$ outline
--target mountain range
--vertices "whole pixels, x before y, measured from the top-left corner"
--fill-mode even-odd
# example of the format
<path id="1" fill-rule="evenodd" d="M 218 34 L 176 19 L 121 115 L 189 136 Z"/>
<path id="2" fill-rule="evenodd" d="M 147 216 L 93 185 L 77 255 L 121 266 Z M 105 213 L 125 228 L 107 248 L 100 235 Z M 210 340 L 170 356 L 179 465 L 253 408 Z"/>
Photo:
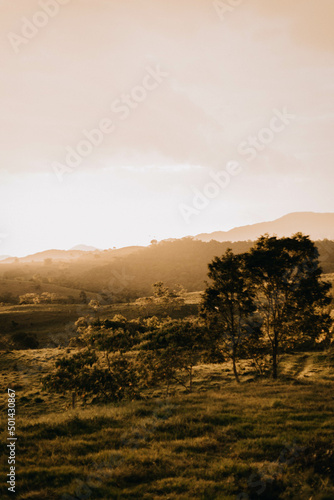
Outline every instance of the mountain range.
<path id="1" fill-rule="evenodd" d="M 266 233 L 280 237 L 285 236 L 290 236 L 298 232 L 309 235 L 312 240 L 334 240 L 334 213 L 294 212 L 272 221 L 258 223 L 234 228 L 228 231 L 218 231 L 210 233 L 202 233 L 191 237 L 195 240 L 206 242 L 213 240 L 220 242 L 233 242 L 254 241 L 260 236 Z M 131 246 L 117 249 L 99 250 L 94 247 L 81 244 L 67 250 L 48 250 L 17 259 L 9 256 L 0 256 L 0 264 L 7 264 L 15 262 L 41 262 L 52 259 L 54 261 L 69 261 L 91 255 L 96 257 L 104 255 L 112 258 L 120 256 L 124 257 L 144 247 L 138 246 Z M 175 238 L 170 238 L 162 241 L 175 241 Z"/>
<path id="2" fill-rule="evenodd" d="M 238 241 L 254 241 L 260 236 L 266 233 L 280 237 L 287 236 L 291 236 L 297 232 L 301 232 L 309 236 L 313 240 L 323 240 L 325 239 L 334 240 L 334 213 L 294 212 L 273 221 L 258 223 L 234 228 L 228 231 L 218 231 L 210 233 L 202 233 L 195 236 L 194 239 L 206 242 L 213 240 L 220 242 L 224 242 L 229 241 L 233 242 Z"/>

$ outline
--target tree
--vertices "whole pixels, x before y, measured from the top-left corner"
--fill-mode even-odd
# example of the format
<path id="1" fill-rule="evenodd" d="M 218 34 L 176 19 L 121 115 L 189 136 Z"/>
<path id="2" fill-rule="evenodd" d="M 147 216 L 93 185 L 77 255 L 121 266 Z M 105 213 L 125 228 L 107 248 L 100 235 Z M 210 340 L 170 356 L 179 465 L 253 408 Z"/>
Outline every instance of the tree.
<path id="1" fill-rule="evenodd" d="M 100 309 L 101 305 L 99 301 L 95 299 L 91 299 L 88 305 L 88 307 L 89 307 L 95 311 L 96 312 L 98 312 Z"/>
<path id="2" fill-rule="evenodd" d="M 278 360 L 279 350 L 292 338 L 299 339 L 306 335 L 311 335 L 314 339 L 329 329 L 331 320 L 324 308 L 330 304 L 331 300 L 329 293 L 332 284 L 321 281 L 321 270 L 318 259 L 319 254 L 315 244 L 306 236 L 298 233 L 292 237 L 278 238 L 274 236 L 265 235 L 259 238 L 255 244 L 245 256 L 245 266 L 255 291 L 257 308 L 263 319 L 263 331 L 271 346 L 272 362 L 272 376 L 276 379 L 278 375 Z"/>
<path id="3" fill-rule="evenodd" d="M 155 303 L 161 305 L 165 308 L 169 307 L 178 308 L 184 304 L 184 299 L 185 289 L 180 285 L 178 285 L 178 289 L 172 291 L 167 287 L 165 287 L 164 283 L 160 281 L 153 284 L 152 286 L 154 293 L 153 299 Z"/>
<path id="4" fill-rule="evenodd" d="M 146 352 L 145 356 L 140 355 L 143 376 L 153 385 L 160 381 L 166 382 L 166 391 L 168 396 L 170 384 L 173 381 L 182 385 L 187 391 L 191 392 L 193 385 L 193 369 L 200 361 L 207 346 L 207 329 L 197 321 L 183 320 L 169 320 L 153 328 L 147 335 L 147 342 L 143 345 Z M 188 385 L 186 380 L 182 377 L 182 373 L 185 373 L 188 380 Z"/>
<path id="5" fill-rule="evenodd" d="M 81 396 L 96 396 L 93 399 L 115 401 L 127 398 L 133 399 L 139 397 L 139 387 L 140 383 L 137 373 L 135 356 L 129 351 L 140 342 L 142 333 L 146 331 L 146 327 L 136 320 L 129 321 L 121 315 L 115 315 L 112 319 L 103 320 L 86 317 L 79 318 L 75 324 L 79 336 L 71 338 L 70 346 L 79 348 L 79 351 L 72 356 L 59 359 L 56 364 L 56 371 L 43 380 L 45 387 L 58 392 L 70 390 Z"/>
<path id="6" fill-rule="evenodd" d="M 204 293 L 201 308 L 201 315 L 207 319 L 211 327 L 213 341 L 217 341 L 224 355 L 226 355 L 231 358 L 233 366 L 233 370 L 236 381 L 239 382 L 239 377 L 237 367 L 237 363 L 241 346 L 255 330 L 253 324 L 252 315 L 256 309 L 251 283 L 245 270 L 244 261 L 244 254 L 235 255 L 229 248 L 221 258 L 217 257 L 209 264 L 209 271 L 208 276 L 212 279 L 212 284 L 208 285 Z"/>
<path id="7" fill-rule="evenodd" d="M 56 361 L 56 370 L 52 373 L 43 378 L 43 387 L 54 392 L 61 393 L 70 391 L 84 398 L 91 396 L 95 400 L 116 402 L 125 399 L 133 399 L 139 396 L 138 387 L 138 380 L 133 365 L 130 360 L 121 354 L 116 354 L 109 360 L 107 366 L 103 365 L 97 351 L 91 348 L 83 349 L 71 356 L 67 357 L 62 357 Z"/>
<path id="8" fill-rule="evenodd" d="M 109 355 L 117 352 L 124 353 L 132 349 L 136 344 L 140 342 L 142 333 L 147 329 L 137 321 L 133 320 L 129 321 L 124 317 L 120 315 L 116 315 L 111 319 L 102 320 L 86 317 L 79 318 L 75 324 L 79 335 L 71 339 L 70 345 L 79 347 L 84 346 L 102 352 L 108 364 Z"/>
<path id="9" fill-rule="evenodd" d="M 169 295 L 169 291 L 168 287 L 165 287 L 163 282 L 160 281 L 153 284 L 152 286 L 154 293 L 154 297 L 157 299 L 165 299 L 167 302 Z"/>
<path id="10" fill-rule="evenodd" d="M 85 291 L 81 291 L 79 295 L 80 302 L 84 304 L 87 304 L 87 295 Z"/>

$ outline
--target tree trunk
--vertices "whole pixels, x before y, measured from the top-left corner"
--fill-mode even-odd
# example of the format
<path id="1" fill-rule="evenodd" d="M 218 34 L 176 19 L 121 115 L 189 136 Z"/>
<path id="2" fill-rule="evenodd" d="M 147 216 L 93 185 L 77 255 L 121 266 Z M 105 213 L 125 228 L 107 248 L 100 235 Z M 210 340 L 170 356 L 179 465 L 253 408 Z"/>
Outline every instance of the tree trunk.
<path id="1" fill-rule="evenodd" d="M 233 353 L 232 356 L 233 367 L 233 371 L 235 378 L 236 382 L 239 383 L 240 383 L 240 381 L 239 376 L 237 371 L 236 360 L 235 353 Z"/>
<path id="2" fill-rule="evenodd" d="M 277 379 L 278 377 L 278 354 L 278 342 L 277 335 L 275 332 L 274 336 L 273 349 L 273 357 L 272 361 L 273 365 L 273 379 Z"/>

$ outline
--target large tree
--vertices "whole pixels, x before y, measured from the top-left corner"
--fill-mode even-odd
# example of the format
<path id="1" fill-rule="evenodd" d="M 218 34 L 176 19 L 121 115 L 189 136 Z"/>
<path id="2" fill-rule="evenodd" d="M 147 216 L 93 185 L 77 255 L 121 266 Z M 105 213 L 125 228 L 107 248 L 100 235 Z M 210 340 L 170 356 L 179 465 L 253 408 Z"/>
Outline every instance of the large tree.
<path id="1" fill-rule="evenodd" d="M 209 265 L 209 271 L 208 276 L 212 279 L 212 284 L 208 285 L 204 293 L 201 308 L 201 313 L 209 322 L 212 330 L 213 340 L 216 340 L 224 356 L 230 357 L 232 361 L 234 375 L 237 382 L 239 382 L 239 377 L 237 367 L 237 362 L 241 345 L 249 340 L 250 333 L 255 331 L 253 327 L 255 323 L 253 315 L 256 309 L 253 295 L 252 284 L 248 277 L 244 263 L 244 254 L 235 255 L 229 248 L 222 257 L 216 257 Z"/>
<path id="2" fill-rule="evenodd" d="M 292 237 L 277 238 L 266 235 L 260 237 L 251 249 L 245 256 L 246 271 L 250 277 L 256 296 L 257 308 L 263 319 L 263 331 L 271 345 L 273 378 L 277 378 L 278 372 L 278 356 L 280 347 L 292 337 L 297 338 L 307 335 L 315 338 L 328 329 L 331 321 L 328 313 L 324 309 L 332 302 L 329 293 L 332 284 L 324 282 L 321 278 L 321 270 L 318 259 L 319 254 L 315 244 L 306 236 L 298 233 Z"/>

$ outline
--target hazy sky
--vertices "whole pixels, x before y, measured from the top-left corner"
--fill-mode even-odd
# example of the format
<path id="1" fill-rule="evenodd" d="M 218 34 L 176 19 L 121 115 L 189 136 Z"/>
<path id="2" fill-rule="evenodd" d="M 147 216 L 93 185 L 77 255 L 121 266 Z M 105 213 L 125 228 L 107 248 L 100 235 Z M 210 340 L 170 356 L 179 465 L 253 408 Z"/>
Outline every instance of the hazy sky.
<path id="1" fill-rule="evenodd" d="M 50 248 L 69 248 L 79 243 L 105 248 L 148 243 L 153 238 L 179 237 L 273 219 L 292 211 L 333 212 L 334 38 L 334 0 L 202 0 L 18 0 L 14 2 L 0 0 L 1 65 L 0 94 L 1 103 L 0 124 L 0 254 L 23 255 Z M 212 179 L 218 171 L 222 183 Z M 104 132 L 91 132 L 101 126 Z"/>

